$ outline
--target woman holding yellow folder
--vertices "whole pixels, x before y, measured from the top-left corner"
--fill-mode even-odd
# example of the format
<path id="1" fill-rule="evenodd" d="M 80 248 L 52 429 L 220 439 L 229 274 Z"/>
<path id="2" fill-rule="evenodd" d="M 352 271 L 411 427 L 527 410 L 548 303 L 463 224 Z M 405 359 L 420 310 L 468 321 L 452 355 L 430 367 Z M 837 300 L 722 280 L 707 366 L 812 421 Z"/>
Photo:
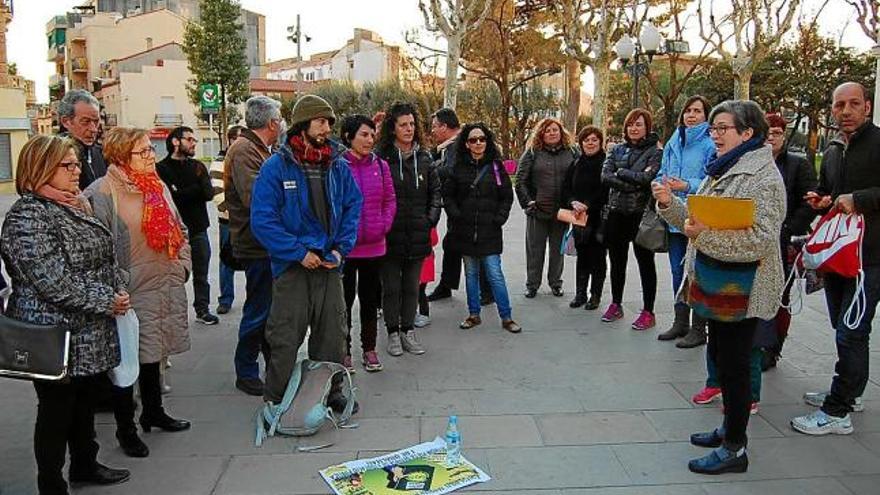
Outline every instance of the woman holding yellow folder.
<path id="1" fill-rule="evenodd" d="M 753 200 L 755 209 L 754 219 L 750 227 L 738 229 L 713 228 L 694 216 L 685 203 L 674 195 L 667 181 L 651 184 L 661 217 L 690 238 L 685 260 L 686 280 L 682 293 L 694 312 L 708 319 L 708 349 L 718 366 L 724 405 L 724 421 L 720 427 L 710 432 L 692 434 L 691 443 L 698 446 L 716 448 L 707 455 L 689 462 L 688 468 L 695 473 L 716 474 L 747 471 L 748 465 L 746 428 L 749 420 L 750 394 L 750 354 L 758 319 L 772 319 L 777 312 L 783 281 L 779 234 L 786 211 L 786 193 L 782 178 L 775 164 L 770 147 L 765 144 L 769 126 L 760 107 L 752 101 L 734 100 L 718 104 L 710 114 L 710 134 L 716 146 L 717 156 L 707 166 L 707 177 L 697 193 L 702 195 Z"/>

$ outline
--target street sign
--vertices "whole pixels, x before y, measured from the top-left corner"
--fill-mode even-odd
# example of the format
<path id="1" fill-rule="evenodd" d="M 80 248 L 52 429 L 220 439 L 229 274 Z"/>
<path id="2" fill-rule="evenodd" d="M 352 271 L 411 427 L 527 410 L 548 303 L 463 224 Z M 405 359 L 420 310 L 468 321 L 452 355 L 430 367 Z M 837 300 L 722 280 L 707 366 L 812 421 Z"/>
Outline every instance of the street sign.
<path id="1" fill-rule="evenodd" d="M 200 103 L 202 113 L 214 114 L 218 112 L 220 108 L 220 94 L 218 85 L 214 84 L 204 84 L 199 87 Z"/>

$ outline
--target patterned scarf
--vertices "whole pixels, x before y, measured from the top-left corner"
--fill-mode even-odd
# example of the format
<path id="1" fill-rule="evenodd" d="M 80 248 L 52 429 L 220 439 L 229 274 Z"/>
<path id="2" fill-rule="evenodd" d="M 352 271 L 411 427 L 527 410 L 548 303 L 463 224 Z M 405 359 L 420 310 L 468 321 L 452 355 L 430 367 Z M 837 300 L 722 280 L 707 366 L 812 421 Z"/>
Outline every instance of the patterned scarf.
<path id="1" fill-rule="evenodd" d="M 332 153 L 332 149 L 328 142 L 319 147 L 314 147 L 304 139 L 302 135 L 294 135 L 289 140 L 289 144 L 292 148 L 295 159 L 304 167 L 326 168 L 329 166 Z"/>
<path id="2" fill-rule="evenodd" d="M 155 172 L 147 173 L 137 173 L 127 169 L 127 175 L 134 185 L 143 195 L 143 209 L 141 227 L 150 248 L 158 252 L 166 252 L 170 259 L 177 259 L 180 250 L 186 241 L 179 223 L 165 198 L 163 183 Z"/>

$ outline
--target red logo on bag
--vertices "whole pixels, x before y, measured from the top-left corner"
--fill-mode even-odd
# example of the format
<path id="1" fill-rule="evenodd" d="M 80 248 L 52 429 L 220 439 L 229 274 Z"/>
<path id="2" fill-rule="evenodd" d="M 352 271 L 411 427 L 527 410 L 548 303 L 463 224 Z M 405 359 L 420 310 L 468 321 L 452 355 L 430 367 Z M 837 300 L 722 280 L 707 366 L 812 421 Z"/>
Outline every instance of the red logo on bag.
<path id="1" fill-rule="evenodd" d="M 859 214 L 846 214 L 834 208 L 824 216 L 820 220 L 804 247 L 802 255 L 802 262 L 804 267 L 826 273 L 833 273 L 848 278 L 856 278 L 862 269 L 861 254 L 861 245 L 864 232 L 864 217 Z"/>

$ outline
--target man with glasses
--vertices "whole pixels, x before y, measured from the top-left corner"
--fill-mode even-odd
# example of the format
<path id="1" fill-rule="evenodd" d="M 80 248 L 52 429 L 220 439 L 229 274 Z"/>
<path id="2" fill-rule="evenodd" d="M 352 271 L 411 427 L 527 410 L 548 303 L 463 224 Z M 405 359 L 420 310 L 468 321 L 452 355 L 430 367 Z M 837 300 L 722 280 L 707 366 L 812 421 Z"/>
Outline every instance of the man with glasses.
<path id="1" fill-rule="evenodd" d="M 107 167 L 103 157 L 102 147 L 97 143 L 100 131 L 100 106 L 98 100 L 87 91 L 79 89 L 75 89 L 67 92 L 59 103 L 58 112 L 62 134 L 69 136 L 74 140 L 77 146 L 77 154 L 81 163 L 82 169 L 79 181 L 80 190 L 84 190 L 93 182 L 106 174 Z"/>
<path id="2" fill-rule="evenodd" d="M 194 295 L 193 307 L 196 313 L 196 321 L 206 325 L 216 325 L 220 320 L 209 311 L 210 289 L 208 274 L 211 253 L 210 244 L 207 235 L 209 220 L 206 203 L 212 200 L 214 193 L 209 173 L 205 165 L 200 161 L 193 158 L 196 152 L 197 141 L 191 128 L 182 126 L 172 130 L 166 140 L 167 156 L 156 165 L 157 173 L 170 190 L 174 202 L 187 228 L 192 252 L 192 279 Z"/>

